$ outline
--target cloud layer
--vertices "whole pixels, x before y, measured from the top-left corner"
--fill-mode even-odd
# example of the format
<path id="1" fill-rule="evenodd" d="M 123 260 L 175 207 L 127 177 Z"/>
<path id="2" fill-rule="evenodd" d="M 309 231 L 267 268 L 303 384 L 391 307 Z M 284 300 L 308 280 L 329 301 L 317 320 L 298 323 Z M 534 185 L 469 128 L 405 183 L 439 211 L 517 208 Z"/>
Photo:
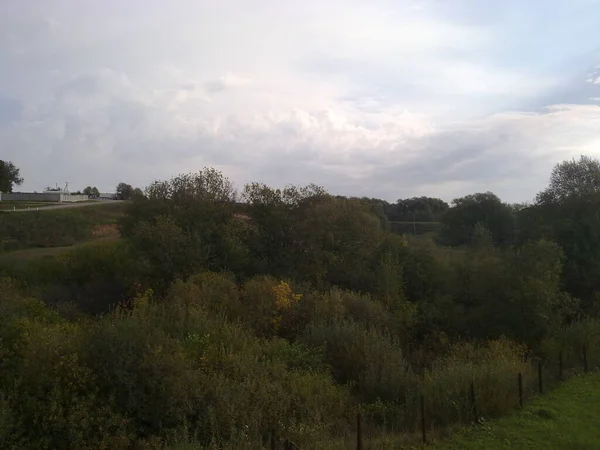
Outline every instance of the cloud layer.
<path id="1" fill-rule="evenodd" d="M 600 3 L 591 0 L 528 2 L 510 1 L 484 8 L 477 0 L 372 1 L 278 2 L 273 0 L 205 2 L 179 0 L 167 3 L 48 0 L 33 8 L 17 0 L 4 0 L 0 9 L 0 159 L 9 159 L 22 169 L 26 182 L 22 189 L 38 189 L 68 180 L 72 188 L 92 184 L 108 191 L 121 180 L 137 185 L 208 166 L 220 168 L 241 187 L 245 182 L 257 180 L 277 185 L 317 182 L 335 193 L 376 196 L 390 200 L 415 195 L 429 195 L 447 198 L 490 189 L 509 201 L 529 200 L 544 186 L 554 163 L 584 153 L 600 157 Z"/>

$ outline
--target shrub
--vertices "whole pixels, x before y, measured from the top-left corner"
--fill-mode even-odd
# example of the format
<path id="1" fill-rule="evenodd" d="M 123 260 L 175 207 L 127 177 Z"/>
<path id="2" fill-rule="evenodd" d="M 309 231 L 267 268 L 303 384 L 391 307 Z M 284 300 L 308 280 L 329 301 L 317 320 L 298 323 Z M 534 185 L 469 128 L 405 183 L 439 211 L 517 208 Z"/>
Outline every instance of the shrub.
<path id="1" fill-rule="evenodd" d="M 517 375 L 522 372 L 525 383 L 534 380 L 532 366 L 528 360 L 526 347 L 505 339 L 498 339 L 479 344 L 466 342 L 453 345 L 448 354 L 435 360 L 429 369 L 425 371 L 423 382 L 423 391 L 426 399 L 430 420 L 437 427 L 473 419 L 469 397 L 471 383 L 475 386 L 478 413 L 483 416 L 492 416 L 513 409 L 518 403 Z"/>

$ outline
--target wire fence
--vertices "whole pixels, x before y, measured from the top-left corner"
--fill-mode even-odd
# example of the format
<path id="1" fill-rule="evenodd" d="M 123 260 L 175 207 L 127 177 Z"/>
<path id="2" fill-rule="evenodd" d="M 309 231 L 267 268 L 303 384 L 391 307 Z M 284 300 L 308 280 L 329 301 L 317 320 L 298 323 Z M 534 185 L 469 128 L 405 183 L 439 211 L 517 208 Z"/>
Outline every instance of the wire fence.
<path id="1" fill-rule="evenodd" d="M 369 450 L 403 448 L 404 445 L 426 445 L 438 437 L 443 436 L 454 426 L 462 424 L 473 425 L 509 412 L 511 408 L 500 409 L 490 403 L 490 391 L 494 393 L 494 385 L 478 386 L 476 382 L 470 380 L 461 384 L 466 387 L 459 392 L 453 392 L 442 399 L 429 397 L 426 389 L 405 399 L 404 407 L 395 415 L 385 417 L 380 414 L 367 411 L 362 411 L 348 415 L 346 432 L 335 442 L 323 443 L 318 446 L 299 435 L 292 437 L 281 438 L 274 432 L 270 437 L 268 448 L 272 450 L 304 450 L 316 448 Z M 505 397 L 501 399 L 505 406 L 508 402 L 513 410 L 524 407 L 535 398 L 549 392 L 562 382 L 576 375 L 597 370 L 600 359 L 595 355 L 591 359 L 588 345 L 584 345 L 578 350 L 560 351 L 553 359 L 531 358 L 528 362 L 529 370 L 518 372 L 510 379 L 491 378 L 487 383 L 503 385 L 497 392 L 504 392 Z M 487 391 L 487 400 L 477 393 Z"/>

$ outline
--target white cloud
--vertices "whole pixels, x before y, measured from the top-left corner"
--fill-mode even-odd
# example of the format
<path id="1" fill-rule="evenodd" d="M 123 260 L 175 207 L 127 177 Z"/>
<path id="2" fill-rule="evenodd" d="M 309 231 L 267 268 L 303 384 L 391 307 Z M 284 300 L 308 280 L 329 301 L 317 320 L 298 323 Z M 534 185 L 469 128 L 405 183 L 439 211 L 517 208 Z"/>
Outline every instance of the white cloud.
<path id="1" fill-rule="evenodd" d="M 510 24 L 455 20 L 440 15 L 438 2 L 375 0 L 371 2 L 332 0 L 327 2 L 225 1 L 212 3 L 178 0 L 166 5 L 111 1 L 103 3 L 49 0 L 31 8 L 16 0 L 7 0 L 0 8 L 0 94 L 23 105 L 18 122 L 12 112 L 0 127 L 1 154 L 21 167 L 29 189 L 68 180 L 71 186 L 94 184 L 106 191 L 122 179 L 141 186 L 155 178 L 212 165 L 223 169 L 240 184 L 254 179 L 276 184 L 318 182 L 338 192 L 382 196 L 390 199 L 423 193 L 446 197 L 492 188 L 514 200 L 530 198 L 543 185 L 553 163 L 582 151 L 598 155 L 598 105 L 550 105 L 546 110 L 514 104 L 530 102 L 564 82 L 559 73 L 532 67 L 536 55 L 511 59 L 530 43 L 511 40 L 511 14 L 501 14 Z M 554 54 L 564 51 L 556 42 L 544 42 L 544 47 L 554 44 Z"/>

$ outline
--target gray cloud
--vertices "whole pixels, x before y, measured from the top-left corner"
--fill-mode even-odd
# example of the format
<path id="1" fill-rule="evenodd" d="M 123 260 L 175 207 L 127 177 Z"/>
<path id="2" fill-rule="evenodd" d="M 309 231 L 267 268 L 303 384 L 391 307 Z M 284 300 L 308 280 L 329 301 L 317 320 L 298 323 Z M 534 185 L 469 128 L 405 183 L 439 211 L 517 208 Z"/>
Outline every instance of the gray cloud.
<path id="1" fill-rule="evenodd" d="M 436 0 L 350 2 L 313 0 L 292 4 L 264 0 L 252 5 L 230 0 L 212 6 L 190 0 L 175 0 L 168 8 L 139 1 L 97 3 L 51 0 L 32 8 L 14 0 L 0 4 L 0 157 L 14 160 L 26 179 L 25 190 L 68 181 L 74 187 L 94 184 L 107 191 L 122 180 L 138 185 L 210 165 L 223 170 L 238 184 L 259 180 L 275 185 L 316 182 L 335 193 L 377 196 L 390 200 L 413 195 L 434 195 L 448 199 L 476 191 L 493 190 L 508 201 L 529 200 L 546 182 L 550 169 L 557 161 L 582 153 L 600 155 L 598 88 L 598 51 L 597 5 L 576 0 L 572 4 L 551 0 L 540 15 L 540 3 L 511 1 L 485 8 L 474 0 L 451 2 Z"/>

